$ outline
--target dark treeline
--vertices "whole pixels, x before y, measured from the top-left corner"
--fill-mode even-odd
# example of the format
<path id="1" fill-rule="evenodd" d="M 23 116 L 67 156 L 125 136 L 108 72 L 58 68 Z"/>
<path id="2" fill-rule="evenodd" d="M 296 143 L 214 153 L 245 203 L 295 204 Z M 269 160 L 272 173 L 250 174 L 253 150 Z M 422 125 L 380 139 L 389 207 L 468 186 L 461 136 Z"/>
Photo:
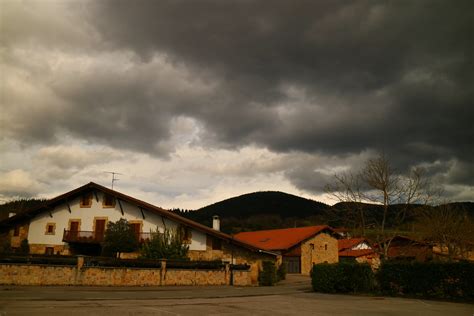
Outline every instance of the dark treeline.
<path id="1" fill-rule="evenodd" d="M 221 220 L 221 230 L 227 233 L 235 233 L 243 231 L 296 227 L 325 224 L 335 227 L 346 227 L 353 230 L 357 222 L 358 210 L 363 210 L 368 228 L 381 220 L 383 206 L 374 204 L 350 203 L 338 203 L 333 206 L 281 192 L 268 192 L 256 192 L 235 197 L 218 202 L 194 211 L 177 209 L 171 210 L 178 214 L 208 226 L 212 226 L 212 215 L 218 215 Z M 399 209 L 407 208 L 407 227 L 401 228 L 407 230 L 414 229 L 412 224 L 416 219 L 417 210 L 428 206 L 412 205 L 408 207 L 404 205 L 390 205 L 389 214 L 399 214 Z M 474 202 L 458 202 L 448 204 L 453 211 L 462 211 L 474 216 Z M 391 227 L 395 218 L 389 216 L 387 220 L 387 227 Z"/>
<path id="2" fill-rule="evenodd" d="M 9 214 L 10 213 L 14 213 L 18 214 L 36 207 L 47 201 L 46 199 L 40 199 L 30 198 L 28 199 L 24 198 L 26 199 L 21 199 L 8 202 L 0 205 L 0 220 L 2 220 L 8 218 Z"/>

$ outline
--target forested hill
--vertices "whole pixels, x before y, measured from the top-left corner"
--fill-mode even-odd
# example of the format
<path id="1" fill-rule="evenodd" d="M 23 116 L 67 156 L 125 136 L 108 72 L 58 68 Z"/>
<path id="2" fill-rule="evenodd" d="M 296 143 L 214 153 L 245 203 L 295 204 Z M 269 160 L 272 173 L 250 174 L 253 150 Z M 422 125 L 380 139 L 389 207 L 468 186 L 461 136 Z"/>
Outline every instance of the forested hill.
<path id="1" fill-rule="evenodd" d="M 8 218 L 9 213 L 14 213 L 18 214 L 31 209 L 40 205 L 46 201 L 48 200 L 44 199 L 36 199 L 32 198 L 30 199 L 21 199 L 8 202 L 0 205 L 0 220 L 4 220 L 4 219 Z"/>
<path id="2" fill-rule="evenodd" d="M 245 217 L 257 214 L 267 214 L 278 215 L 284 218 L 289 217 L 308 217 L 331 207 L 323 203 L 282 192 L 274 191 L 264 191 L 251 193 L 227 199 L 210 205 L 197 210 L 203 217 L 215 215 L 224 216 Z"/>
<path id="3" fill-rule="evenodd" d="M 282 228 L 326 224 L 336 227 L 351 225 L 348 223 L 354 219 L 350 216 L 357 216 L 358 209 L 363 209 L 366 217 L 366 224 L 380 222 L 383 213 L 381 205 L 352 203 L 348 202 L 338 203 L 333 206 L 312 200 L 281 192 L 267 191 L 246 194 L 221 201 L 199 209 L 195 211 L 182 211 L 178 209 L 171 210 L 181 215 L 208 226 L 212 226 L 212 215 L 218 215 L 221 220 L 221 230 L 227 233 L 232 233 L 265 229 Z M 474 216 L 474 202 L 457 202 L 445 205 L 454 211 L 462 211 Z M 390 227 L 398 211 L 406 207 L 403 205 L 391 205 L 386 224 Z M 408 223 L 416 219 L 414 215 L 407 218 Z M 407 209 L 416 210 L 419 205 L 412 205 Z"/>
<path id="4" fill-rule="evenodd" d="M 221 201 L 199 209 L 195 211 L 181 212 L 174 210 L 181 215 L 206 225 L 211 225 L 211 219 L 213 215 L 219 215 L 221 219 L 221 227 L 223 231 L 230 232 L 235 232 L 245 230 L 249 230 L 284 227 L 286 225 L 294 226 L 311 225 L 316 221 L 320 222 L 324 220 L 326 212 L 332 207 L 323 203 L 282 192 L 272 191 L 265 191 L 246 194 Z"/>

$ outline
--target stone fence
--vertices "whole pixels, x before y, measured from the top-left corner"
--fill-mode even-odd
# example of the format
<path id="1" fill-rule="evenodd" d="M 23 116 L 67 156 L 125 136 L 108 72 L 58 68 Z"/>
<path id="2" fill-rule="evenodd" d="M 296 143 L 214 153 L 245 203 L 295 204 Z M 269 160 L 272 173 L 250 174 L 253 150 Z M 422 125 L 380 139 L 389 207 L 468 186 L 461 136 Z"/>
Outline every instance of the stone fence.
<path id="1" fill-rule="evenodd" d="M 166 261 L 162 261 L 161 268 L 101 267 L 85 267 L 83 258 L 78 256 L 78 262 L 76 266 L 68 266 L 37 264 L 0 263 L 0 285 L 63 285 L 67 286 L 71 285 L 86 286 L 155 286 L 178 285 L 224 285 L 247 286 L 251 285 L 250 270 L 231 270 L 230 265 L 226 264 L 225 269 L 178 269 L 174 268 L 170 269 L 166 269 Z"/>

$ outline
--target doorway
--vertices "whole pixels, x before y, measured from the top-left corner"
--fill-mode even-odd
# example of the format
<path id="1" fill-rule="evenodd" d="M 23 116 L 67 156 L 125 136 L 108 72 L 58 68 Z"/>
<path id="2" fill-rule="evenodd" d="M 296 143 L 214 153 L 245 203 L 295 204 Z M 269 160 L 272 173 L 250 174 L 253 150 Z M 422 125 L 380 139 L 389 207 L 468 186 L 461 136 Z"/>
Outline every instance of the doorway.
<path id="1" fill-rule="evenodd" d="M 283 262 L 286 266 L 287 270 L 287 273 L 296 274 L 302 273 L 301 272 L 301 262 L 300 257 L 283 257 Z"/>
<path id="2" fill-rule="evenodd" d="M 94 234 L 95 240 L 100 241 L 102 241 L 104 238 L 105 229 L 106 225 L 106 219 L 95 219 L 95 223 L 94 228 L 95 226 Z"/>

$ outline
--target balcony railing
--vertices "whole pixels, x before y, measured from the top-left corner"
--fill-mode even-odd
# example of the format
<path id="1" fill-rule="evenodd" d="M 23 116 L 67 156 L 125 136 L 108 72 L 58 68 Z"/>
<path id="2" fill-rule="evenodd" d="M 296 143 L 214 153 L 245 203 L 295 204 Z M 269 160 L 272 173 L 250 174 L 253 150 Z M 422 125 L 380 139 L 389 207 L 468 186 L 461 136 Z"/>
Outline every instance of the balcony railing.
<path id="1" fill-rule="evenodd" d="M 76 243 L 101 243 L 104 238 L 104 232 L 86 231 L 80 231 L 64 230 L 63 237 L 63 242 Z M 151 240 L 153 233 L 137 233 L 136 236 L 140 243 L 146 242 Z"/>

